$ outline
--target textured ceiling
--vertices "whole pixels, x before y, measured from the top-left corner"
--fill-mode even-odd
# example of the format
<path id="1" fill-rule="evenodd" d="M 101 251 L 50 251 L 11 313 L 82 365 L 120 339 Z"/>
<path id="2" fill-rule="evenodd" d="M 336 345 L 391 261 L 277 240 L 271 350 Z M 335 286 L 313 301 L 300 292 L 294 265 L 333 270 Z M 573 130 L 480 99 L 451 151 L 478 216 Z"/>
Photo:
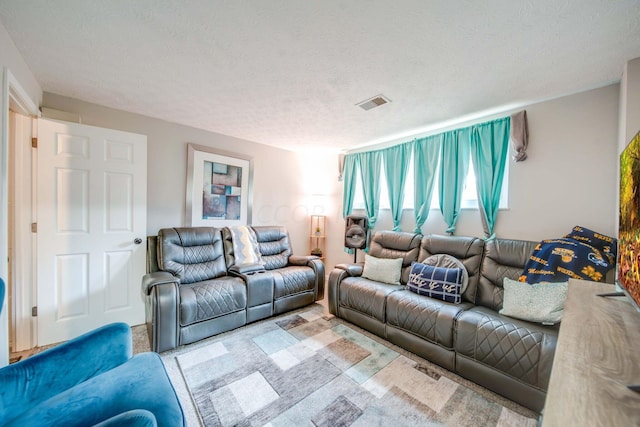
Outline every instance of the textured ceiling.
<path id="1" fill-rule="evenodd" d="M 193 1 L 171 0 L 0 0 L 0 18 L 44 91 L 288 149 L 312 147 L 348 149 L 422 131 L 432 125 L 493 109 L 500 109 L 577 92 L 619 81 L 626 61 L 640 56 L 640 0 L 490 0 L 486 1 L 414 0 L 208 0 Z M 382 93 L 393 102 L 366 112 L 354 104 Z"/>

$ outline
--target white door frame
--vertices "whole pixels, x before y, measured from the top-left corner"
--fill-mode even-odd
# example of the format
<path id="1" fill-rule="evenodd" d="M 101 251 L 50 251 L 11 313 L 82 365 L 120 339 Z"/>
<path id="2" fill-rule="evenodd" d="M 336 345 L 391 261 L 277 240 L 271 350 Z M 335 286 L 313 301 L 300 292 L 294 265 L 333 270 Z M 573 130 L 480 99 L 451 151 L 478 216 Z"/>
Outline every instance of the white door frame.
<path id="1" fill-rule="evenodd" d="M 29 116 L 39 116 L 38 106 L 34 103 L 8 68 L 4 66 L 3 73 L 2 96 L 2 110 L 1 114 L 2 128 L 0 152 L 0 235 L 5 237 L 0 239 L 0 276 L 6 282 L 8 271 L 8 175 L 9 119 L 9 109 L 11 108 L 20 113 Z M 0 314 L 0 336 L 4 337 L 0 342 L 0 366 L 8 365 L 9 358 L 9 344 L 8 311 L 5 307 Z M 16 339 L 24 340 L 27 334 L 29 342 L 34 343 L 34 339 L 30 322 L 19 322 L 16 326 Z M 25 306 L 32 306 L 35 295 L 30 287 L 23 295 L 25 300 L 20 306 L 16 306 L 16 312 L 17 318 L 24 318 L 25 313 L 21 312 Z M 27 242 L 20 241 L 19 245 L 27 245 L 33 251 L 30 237 Z M 12 286 L 9 282 L 5 286 Z M 31 181 L 31 175 L 27 178 Z"/>

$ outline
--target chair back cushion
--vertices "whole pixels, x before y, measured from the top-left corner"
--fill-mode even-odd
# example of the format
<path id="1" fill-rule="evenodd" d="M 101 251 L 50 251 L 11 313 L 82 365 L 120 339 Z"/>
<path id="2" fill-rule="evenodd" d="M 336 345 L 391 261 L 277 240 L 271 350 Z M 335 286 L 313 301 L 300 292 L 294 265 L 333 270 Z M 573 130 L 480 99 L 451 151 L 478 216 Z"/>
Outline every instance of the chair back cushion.
<path id="1" fill-rule="evenodd" d="M 478 292 L 476 304 L 490 308 L 497 311 L 501 309 L 503 304 L 503 279 L 506 277 L 515 280 L 522 274 L 524 267 L 538 242 L 520 240 L 502 239 L 493 239 L 486 242 L 485 254 L 480 271 L 480 276 L 478 284 Z"/>
<path id="2" fill-rule="evenodd" d="M 412 262 L 416 262 L 419 251 L 419 247 L 422 235 L 418 234 L 405 232 L 383 231 L 378 231 L 373 235 L 369 249 L 368 254 L 374 257 L 392 259 L 402 258 L 401 284 L 405 286 L 408 282 Z"/>
<path id="3" fill-rule="evenodd" d="M 169 272 L 180 279 L 181 284 L 187 284 L 212 279 L 226 275 L 226 267 L 221 233 L 219 229 L 208 227 L 186 227 L 182 228 L 167 228 L 159 230 L 158 237 L 158 266 L 160 270 Z"/>
<path id="4" fill-rule="evenodd" d="M 438 254 L 447 254 L 461 261 L 468 273 L 468 283 L 462 295 L 463 301 L 475 303 L 481 262 L 482 262 L 485 240 L 476 237 L 450 236 L 431 234 L 423 237 L 420 246 L 420 252 L 417 261 L 422 262 L 430 256 Z"/>
<path id="5" fill-rule="evenodd" d="M 287 266 L 290 257 L 293 253 L 291 246 L 289 235 L 285 227 L 281 226 L 252 226 L 257 238 L 260 253 L 266 270 L 271 270 Z"/>

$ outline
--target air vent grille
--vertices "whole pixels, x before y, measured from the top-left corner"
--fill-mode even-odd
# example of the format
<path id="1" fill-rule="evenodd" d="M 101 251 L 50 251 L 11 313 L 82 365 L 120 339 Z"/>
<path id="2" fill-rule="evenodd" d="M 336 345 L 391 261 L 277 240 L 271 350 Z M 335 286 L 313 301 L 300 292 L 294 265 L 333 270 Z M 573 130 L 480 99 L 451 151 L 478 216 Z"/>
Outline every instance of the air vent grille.
<path id="1" fill-rule="evenodd" d="M 390 100 L 382 95 L 377 95 L 377 96 L 361 102 L 357 104 L 356 105 L 367 111 L 385 104 L 391 102 Z"/>

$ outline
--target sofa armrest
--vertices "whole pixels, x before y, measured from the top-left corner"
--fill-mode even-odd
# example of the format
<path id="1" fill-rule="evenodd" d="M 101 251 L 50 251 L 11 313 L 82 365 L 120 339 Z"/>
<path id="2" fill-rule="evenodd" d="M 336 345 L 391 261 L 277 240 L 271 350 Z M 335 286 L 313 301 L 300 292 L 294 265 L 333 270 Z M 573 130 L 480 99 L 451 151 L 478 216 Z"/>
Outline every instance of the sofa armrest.
<path id="1" fill-rule="evenodd" d="M 350 264 L 344 263 L 336 265 L 329 275 L 328 284 L 328 307 L 331 314 L 338 315 L 338 310 L 339 290 L 340 284 L 345 278 L 352 277 L 357 277 L 361 276 L 363 269 L 363 264 Z"/>
<path id="2" fill-rule="evenodd" d="M 153 287 L 161 284 L 170 283 L 175 283 L 177 286 L 180 282 L 180 279 L 168 272 L 162 271 L 156 271 L 158 272 L 149 273 L 142 277 L 142 288 L 143 296 L 148 296 L 151 292 Z"/>
<path id="3" fill-rule="evenodd" d="M 306 266 L 311 267 L 314 271 L 314 275 L 316 279 L 314 290 L 314 300 L 317 301 L 324 298 L 324 293 L 325 271 L 324 264 L 320 258 L 312 255 L 306 256 L 301 256 L 291 255 L 288 260 L 288 265 L 293 266 Z"/>
<path id="4" fill-rule="evenodd" d="M 265 268 L 263 264 L 255 263 L 256 264 L 251 264 L 235 265 L 231 266 L 228 271 L 232 275 L 239 276 L 256 273 L 257 272 L 264 272 Z"/>
<path id="5" fill-rule="evenodd" d="M 145 288 L 148 293 L 145 297 L 146 313 L 146 323 L 150 338 L 150 347 L 153 352 L 160 352 L 172 349 L 179 345 L 179 302 L 180 298 L 179 287 L 179 280 L 167 272 L 161 277 L 149 277 L 163 272 L 157 272 L 146 275 L 143 279 L 143 288 L 147 280 L 149 285 Z"/>
<path id="6" fill-rule="evenodd" d="M 361 276 L 363 271 L 363 264 L 354 264 L 351 263 L 347 264 L 339 264 L 334 267 L 338 269 L 345 271 L 348 276 L 355 277 Z"/>
<path id="7" fill-rule="evenodd" d="M 315 293 L 315 300 L 318 301 L 324 299 L 325 277 L 325 269 L 324 264 L 320 258 L 314 257 L 312 256 L 310 260 L 308 260 L 307 265 L 313 269 L 316 280 Z"/>
<path id="8" fill-rule="evenodd" d="M 289 265 L 300 266 L 304 266 L 308 265 L 309 261 L 316 259 L 320 259 L 318 257 L 311 255 L 307 256 L 291 255 L 288 259 L 288 263 Z"/>

